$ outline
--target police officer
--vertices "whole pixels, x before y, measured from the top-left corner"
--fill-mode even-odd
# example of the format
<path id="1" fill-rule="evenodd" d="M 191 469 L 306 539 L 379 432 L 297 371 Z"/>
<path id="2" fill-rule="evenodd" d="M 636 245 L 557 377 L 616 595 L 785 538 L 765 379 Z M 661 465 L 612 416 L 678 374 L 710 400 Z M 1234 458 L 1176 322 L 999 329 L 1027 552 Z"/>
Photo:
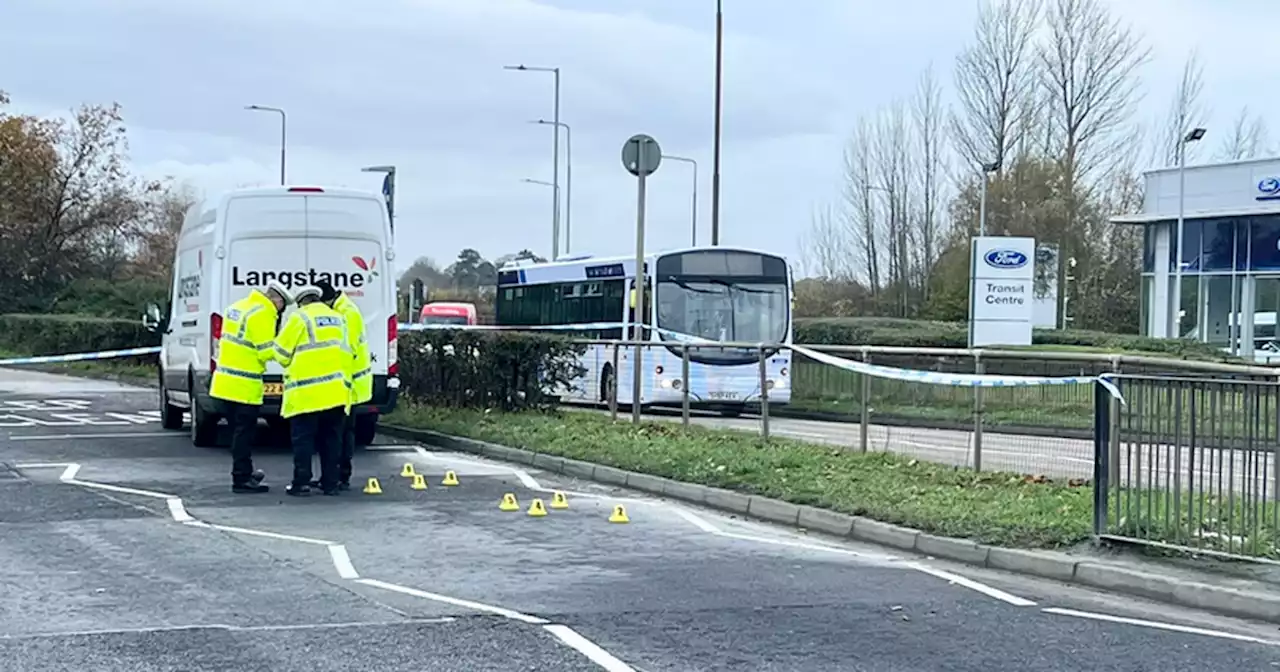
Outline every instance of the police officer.
<path id="1" fill-rule="evenodd" d="M 254 288 L 248 296 L 234 303 L 225 310 L 222 331 L 219 340 L 217 364 L 212 377 L 210 395 L 221 401 L 232 429 L 231 447 L 232 459 L 232 491 L 238 493 L 261 493 L 269 491 L 269 487 L 261 482 L 264 478 L 263 471 L 253 469 L 252 444 L 263 399 L 265 365 L 272 357 L 271 348 L 281 311 L 292 301 L 289 290 L 277 282 L 271 282 L 264 292 Z"/>
<path id="2" fill-rule="evenodd" d="M 282 329 L 271 352 L 285 368 L 282 416 L 290 420 L 294 465 L 292 481 L 285 493 L 294 496 L 310 495 L 313 454 L 319 454 L 321 469 L 319 484 L 325 495 L 338 495 L 337 457 L 341 447 L 343 421 L 350 406 L 350 374 L 352 354 L 347 344 L 347 336 L 341 315 L 321 301 L 321 289 L 307 286 L 294 293 L 298 308 Z"/>
<path id="3" fill-rule="evenodd" d="M 345 490 L 350 488 L 355 446 L 355 407 L 372 399 L 371 357 L 365 330 L 364 318 L 354 301 L 344 293 L 334 289 L 330 283 L 322 280 L 315 285 L 322 290 L 321 300 L 343 316 L 348 338 L 348 346 L 353 354 L 351 374 L 352 386 L 351 411 L 345 417 L 342 445 L 338 460 L 339 489 Z"/>

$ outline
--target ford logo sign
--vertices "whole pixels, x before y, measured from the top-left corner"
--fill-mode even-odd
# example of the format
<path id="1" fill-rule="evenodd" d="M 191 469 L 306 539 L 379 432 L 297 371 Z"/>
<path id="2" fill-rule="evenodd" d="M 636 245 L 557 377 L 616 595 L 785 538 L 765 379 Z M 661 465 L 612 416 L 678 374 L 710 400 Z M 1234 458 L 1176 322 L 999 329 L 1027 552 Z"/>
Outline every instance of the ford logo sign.
<path id="1" fill-rule="evenodd" d="M 996 249 L 988 252 L 984 257 L 985 262 L 991 267 L 1001 269 L 1015 269 L 1020 268 L 1026 265 L 1028 261 L 1028 256 L 1016 250 L 1004 249 Z"/>
<path id="2" fill-rule="evenodd" d="M 1260 193 L 1255 199 L 1261 201 L 1270 200 L 1280 200 L 1280 178 L 1274 177 L 1268 177 L 1263 179 L 1258 183 L 1257 188 Z"/>

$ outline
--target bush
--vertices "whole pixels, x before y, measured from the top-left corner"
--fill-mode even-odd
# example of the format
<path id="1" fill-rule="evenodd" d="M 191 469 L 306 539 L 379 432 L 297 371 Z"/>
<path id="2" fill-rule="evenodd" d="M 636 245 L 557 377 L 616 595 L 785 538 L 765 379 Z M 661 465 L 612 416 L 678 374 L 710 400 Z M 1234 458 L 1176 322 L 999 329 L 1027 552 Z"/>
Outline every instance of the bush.
<path id="1" fill-rule="evenodd" d="M 798 344 L 894 346 L 907 347 L 967 348 L 967 325 L 960 323 L 887 318 L 796 318 L 794 340 Z M 1168 357 L 1225 361 L 1232 359 L 1215 346 L 1199 342 L 1176 339 L 1157 339 L 1131 335 L 1082 330 L 1036 329 L 1033 335 L 1033 345 L 1096 349 L 1114 352 L 1139 352 Z"/>
<path id="2" fill-rule="evenodd" d="M 26 355 L 50 355 L 115 350 L 159 345 L 159 335 L 146 330 L 139 320 L 128 320 L 65 315 L 0 314 L 0 348 Z"/>
<path id="3" fill-rule="evenodd" d="M 79 281 L 66 288 L 56 299 L 51 312 L 131 320 L 140 319 L 145 306 L 152 303 L 162 306 L 169 300 L 170 287 L 166 279 L 144 278 L 132 278 L 124 280 L 112 281 L 97 279 Z"/>
<path id="4" fill-rule="evenodd" d="M 506 332 L 502 333 L 452 330 L 430 330 L 403 334 L 399 340 L 400 376 L 405 394 L 417 401 L 429 404 L 461 407 L 498 408 L 506 410 L 553 408 L 559 398 L 550 391 L 570 387 L 585 372 L 577 363 L 577 356 L 585 351 L 586 346 L 556 335 Z"/>

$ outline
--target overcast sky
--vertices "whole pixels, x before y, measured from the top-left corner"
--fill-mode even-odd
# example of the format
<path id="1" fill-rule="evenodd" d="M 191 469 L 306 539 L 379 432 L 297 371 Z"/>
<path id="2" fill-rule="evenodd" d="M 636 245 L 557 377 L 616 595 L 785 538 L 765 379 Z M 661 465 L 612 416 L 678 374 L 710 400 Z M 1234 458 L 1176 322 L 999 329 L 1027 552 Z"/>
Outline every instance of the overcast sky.
<path id="1" fill-rule="evenodd" d="M 546 255 L 550 250 L 551 192 L 521 179 L 551 180 L 552 128 L 526 122 L 553 116 L 553 78 L 547 73 L 503 71 L 503 64 L 561 67 L 561 118 L 573 131 L 572 251 L 622 255 L 634 249 L 635 181 L 620 165 L 619 150 L 627 136 L 641 131 L 657 137 L 664 151 L 699 161 L 699 241 L 709 241 L 713 116 L 714 0 L 3 0 L 0 4 L 0 83 L 19 111 L 50 115 L 85 101 L 124 104 L 136 170 L 148 176 L 177 176 L 205 191 L 279 182 L 278 117 L 242 109 L 249 104 L 280 106 L 289 112 L 289 182 L 379 188 L 379 177 L 358 172 L 362 164 L 398 165 L 397 230 L 400 259 L 428 255 L 446 264 L 465 246 L 492 257 L 526 247 Z M 966 0 L 801 0 L 726 0 L 721 241 L 797 256 L 813 210 L 838 195 L 842 146 L 857 117 L 912 91 L 920 71 L 932 63 L 949 88 L 954 55 L 970 37 L 977 3 Z M 1156 117 L 1167 104 L 1189 49 L 1198 48 L 1206 68 L 1205 100 L 1221 133 L 1243 105 L 1274 120 L 1280 117 L 1280 91 L 1273 83 L 1280 50 L 1269 11 L 1245 0 L 1108 0 L 1146 35 L 1155 59 L 1144 72 L 1144 117 Z M 691 167 L 667 161 L 649 183 L 649 250 L 689 243 Z"/>

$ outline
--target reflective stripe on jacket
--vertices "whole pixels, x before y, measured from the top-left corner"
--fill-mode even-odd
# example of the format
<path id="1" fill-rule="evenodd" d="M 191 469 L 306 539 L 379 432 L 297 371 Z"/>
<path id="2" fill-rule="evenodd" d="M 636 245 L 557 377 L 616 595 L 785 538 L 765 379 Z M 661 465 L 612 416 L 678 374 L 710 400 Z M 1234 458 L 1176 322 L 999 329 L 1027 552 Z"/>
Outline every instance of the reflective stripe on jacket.
<path id="1" fill-rule="evenodd" d="M 352 404 L 361 404 L 373 399 L 373 383 L 370 351 L 367 339 L 364 319 L 358 307 L 346 294 L 340 294 L 333 308 L 343 316 L 347 330 L 348 344 L 353 354 L 351 375 L 352 383 Z"/>
<path id="2" fill-rule="evenodd" d="M 273 357 L 285 367 L 282 417 L 288 418 L 301 414 L 339 408 L 350 409 L 350 370 L 351 352 L 347 344 L 347 333 L 341 315 L 323 303 L 315 302 L 299 308 L 290 317 L 277 338 L 271 352 Z"/>
<path id="3" fill-rule="evenodd" d="M 266 295 L 255 289 L 246 297 L 228 307 L 223 317 L 223 327 L 218 346 L 217 365 L 214 371 L 210 391 L 211 397 L 245 404 L 258 405 L 263 403 L 264 390 L 263 377 L 266 362 L 272 358 L 272 341 L 275 336 L 278 313 L 274 305 Z"/>

